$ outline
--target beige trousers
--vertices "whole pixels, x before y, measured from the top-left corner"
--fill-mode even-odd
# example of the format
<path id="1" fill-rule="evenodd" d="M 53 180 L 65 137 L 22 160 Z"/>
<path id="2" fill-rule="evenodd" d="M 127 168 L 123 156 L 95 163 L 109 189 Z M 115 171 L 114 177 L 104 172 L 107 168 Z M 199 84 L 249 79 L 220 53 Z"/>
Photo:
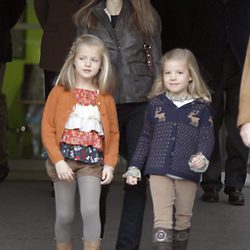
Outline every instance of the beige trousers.
<path id="1" fill-rule="evenodd" d="M 182 179 L 176 179 L 166 176 L 150 175 L 150 189 L 153 203 L 154 217 L 154 228 L 159 227 L 170 229 L 183 230 L 189 228 L 191 225 L 191 220 L 193 207 L 198 184 L 188 180 Z"/>

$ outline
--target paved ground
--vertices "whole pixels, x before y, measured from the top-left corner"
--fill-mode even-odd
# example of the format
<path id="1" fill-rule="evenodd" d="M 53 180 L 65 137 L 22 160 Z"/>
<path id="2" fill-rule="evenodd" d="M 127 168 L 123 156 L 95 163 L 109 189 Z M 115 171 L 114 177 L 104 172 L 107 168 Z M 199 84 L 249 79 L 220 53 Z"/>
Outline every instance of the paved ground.
<path id="1" fill-rule="evenodd" d="M 0 250 L 50 250 L 54 249 L 53 236 L 54 207 L 54 199 L 48 196 L 50 190 L 49 183 L 45 181 L 28 182 L 18 181 L 6 181 L 0 184 L 0 195 L 1 199 L 0 206 Z M 227 197 L 221 194 L 221 202 L 214 204 L 203 203 L 198 199 L 200 192 L 198 194 L 194 212 L 192 233 L 189 246 L 189 249 L 196 250 L 250 250 L 250 218 L 249 214 L 250 206 L 250 189 L 246 187 L 245 194 L 247 198 L 245 207 L 236 207 L 229 205 L 226 201 Z M 122 194 L 122 182 L 114 182 L 111 191 L 109 198 L 108 219 L 106 234 L 102 247 L 103 250 L 113 250 L 116 237 L 121 206 Z M 149 198 L 146 211 L 141 249 L 146 250 L 151 250 L 151 245 L 152 211 L 150 198 Z M 76 236 L 74 239 L 75 249 L 81 249 L 80 243 L 81 233 L 81 223 L 79 214 L 77 214 L 74 231 Z"/>
<path id="2" fill-rule="evenodd" d="M 0 183 L 0 250 L 54 250 L 53 234 L 54 214 L 54 199 L 49 196 L 50 188 L 49 182 L 45 180 L 40 181 L 16 180 L 10 179 Z M 190 242 L 188 250 L 250 250 L 250 188 L 247 187 L 243 190 L 246 197 L 246 205 L 238 207 L 227 204 L 227 196 L 221 193 L 219 203 L 211 204 L 200 201 L 201 190 L 199 189 L 195 205 Z M 105 237 L 102 244 L 102 250 L 113 250 L 115 243 L 120 215 L 123 191 L 123 186 L 120 180 L 116 179 L 112 186 L 108 202 L 108 219 Z M 143 235 L 142 239 L 141 250 L 151 250 L 152 217 L 152 207 L 150 197 L 149 197 L 145 214 Z M 81 250 L 81 220 L 78 212 L 76 216 L 74 230 L 75 234 L 74 241 L 74 250 Z"/>

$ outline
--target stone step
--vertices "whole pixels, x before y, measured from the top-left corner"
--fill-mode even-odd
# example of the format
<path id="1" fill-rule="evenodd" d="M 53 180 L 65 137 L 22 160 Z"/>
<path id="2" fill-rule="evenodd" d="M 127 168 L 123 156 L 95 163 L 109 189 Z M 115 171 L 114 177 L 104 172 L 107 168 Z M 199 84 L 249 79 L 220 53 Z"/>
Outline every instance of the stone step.
<path id="1" fill-rule="evenodd" d="M 39 180 L 43 181 L 45 180 L 49 180 L 45 169 L 45 161 L 40 160 L 28 159 L 11 159 L 10 161 L 9 159 L 10 172 L 7 178 L 8 180 L 12 180 L 16 181 L 21 180 Z"/>

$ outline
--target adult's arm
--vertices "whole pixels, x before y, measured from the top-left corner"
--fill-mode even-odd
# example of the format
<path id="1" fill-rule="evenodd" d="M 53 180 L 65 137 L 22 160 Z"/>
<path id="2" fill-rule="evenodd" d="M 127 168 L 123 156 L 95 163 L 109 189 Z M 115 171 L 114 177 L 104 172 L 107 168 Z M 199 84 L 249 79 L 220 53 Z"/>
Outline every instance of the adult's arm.
<path id="1" fill-rule="evenodd" d="M 44 27 L 47 21 L 49 10 L 49 1 L 47 0 L 34 0 L 34 6 L 35 12 L 37 16 L 39 22 L 42 28 L 44 29 Z M 60 8 L 60 6 L 57 7 Z"/>
<path id="2" fill-rule="evenodd" d="M 242 77 L 240 95 L 239 108 L 238 121 L 238 125 L 240 128 L 240 134 L 244 144 L 249 147 L 250 147 L 250 100 L 250 39 L 249 39 L 247 51 Z"/>
<path id="3" fill-rule="evenodd" d="M 12 4 L 9 4 L 10 7 L 8 11 L 9 11 L 10 20 L 10 24 L 11 28 L 16 24 L 22 13 L 26 5 L 26 0 L 11 0 Z"/>

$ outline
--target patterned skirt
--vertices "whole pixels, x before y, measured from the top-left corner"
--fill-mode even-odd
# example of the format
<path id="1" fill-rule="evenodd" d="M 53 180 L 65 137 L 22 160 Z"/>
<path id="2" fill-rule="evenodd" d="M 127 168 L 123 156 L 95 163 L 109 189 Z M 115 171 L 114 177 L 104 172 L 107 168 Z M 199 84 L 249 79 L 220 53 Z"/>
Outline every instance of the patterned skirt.
<path id="1" fill-rule="evenodd" d="M 103 164 L 103 152 L 100 151 L 94 147 L 90 146 L 76 145 L 70 145 L 65 143 L 61 143 L 61 151 L 65 159 L 73 160 L 76 161 L 88 164 Z"/>

